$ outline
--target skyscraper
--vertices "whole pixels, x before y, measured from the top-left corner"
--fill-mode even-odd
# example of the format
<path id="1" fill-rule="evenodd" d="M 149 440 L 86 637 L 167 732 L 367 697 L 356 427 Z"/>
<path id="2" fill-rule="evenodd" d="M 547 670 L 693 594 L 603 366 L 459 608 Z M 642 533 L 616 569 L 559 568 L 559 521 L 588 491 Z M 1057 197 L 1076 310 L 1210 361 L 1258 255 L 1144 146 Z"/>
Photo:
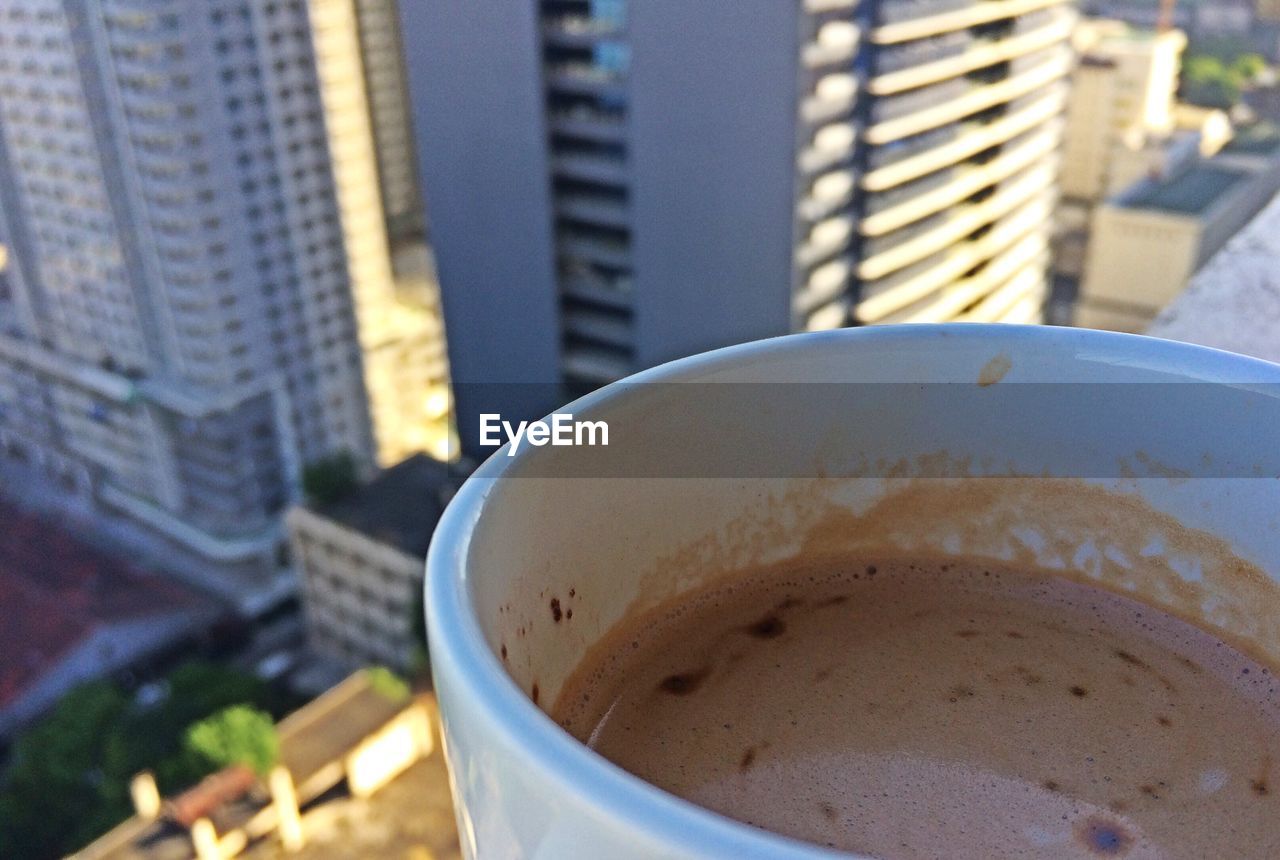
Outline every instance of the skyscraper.
<path id="1" fill-rule="evenodd" d="M 396 278 L 392 249 L 405 257 L 408 244 L 423 244 L 420 228 L 415 234 L 413 219 L 420 218 L 412 166 L 396 162 L 411 155 L 405 105 L 401 100 L 399 117 L 393 109 L 404 92 L 391 89 L 390 80 L 401 66 L 392 33 L 381 32 L 381 40 L 361 42 L 361 33 L 371 38 L 378 33 L 377 21 L 394 20 L 394 5 L 386 1 L 354 3 L 350 0 L 309 0 L 308 5 L 327 144 L 334 176 L 335 197 L 352 291 L 378 460 L 388 466 L 426 448 L 437 452 L 448 428 L 433 420 L 432 393 L 444 390 L 447 374 L 439 315 Z M 369 80 L 368 60 L 375 62 L 375 79 Z"/>
<path id="2" fill-rule="evenodd" d="M 955 320 L 1038 321 L 1044 288 L 1046 222 L 1053 202 L 1073 13 L 1062 0 L 810 0 L 749 4 L 734 0 L 544 0 L 533 5 L 476 0 L 465 4 L 408 4 L 401 9 L 423 174 L 440 272 L 464 445 L 474 438 L 476 411 L 536 411 L 547 403 L 520 403 L 541 388 L 476 386 L 471 383 L 563 382 L 571 394 L 672 357 L 756 337 L 861 323 Z"/>
<path id="3" fill-rule="evenodd" d="M 0 4 L 0 243 L 9 246 L 7 281 L 0 293 L 0 447 L 33 481 L 10 489 L 35 493 L 37 480 L 146 529 L 227 574 L 220 584 L 237 597 L 271 568 L 280 539 L 279 513 L 296 493 L 302 468 L 340 451 L 372 464 L 384 431 L 371 423 L 362 348 L 386 344 L 380 326 L 390 291 L 376 248 L 381 223 L 376 185 L 363 199 L 357 157 L 368 150 L 368 121 L 325 116 L 336 82 L 318 76 L 309 9 L 304 0 L 176 2 L 4 0 Z"/>
<path id="4" fill-rule="evenodd" d="M 396 0 L 354 0 L 355 12 L 363 71 L 375 148 L 380 192 L 387 221 L 387 231 L 393 246 L 407 240 L 421 239 L 425 229 L 422 201 L 417 175 L 418 168 L 409 115 L 409 105 Z"/>

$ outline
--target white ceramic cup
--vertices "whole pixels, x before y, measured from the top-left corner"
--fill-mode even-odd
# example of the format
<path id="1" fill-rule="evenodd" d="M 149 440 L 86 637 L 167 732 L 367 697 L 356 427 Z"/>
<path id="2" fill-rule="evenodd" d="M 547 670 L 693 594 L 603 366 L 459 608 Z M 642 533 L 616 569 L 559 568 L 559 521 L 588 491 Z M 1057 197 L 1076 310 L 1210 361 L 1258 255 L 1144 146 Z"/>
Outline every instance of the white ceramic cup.
<path id="1" fill-rule="evenodd" d="M 862 328 L 749 343 L 667 364 L 603 389 L 561 410 L 611 423 L 609 449 L 523 446 L 514 458 L 501 451 L 482 465 L 456 496 L 439 524 L 429 552 L 426 609 L 431 657 L 462 844 L 468 858 L 797 858 L 831 856 L 831 852 L 754 829 L 680 800 L 620 770 L 566 734 L 545 712 L 584 652 L 623 616 L 747 565 L 795 554 L 817 518 L 835 508 L 849 512 L 848 547 L 1006 558 L 1030 552 L 1046 567 L 1068 567 L 1163 607 L 1197 615 L 1203 622 L 1280 658 L 1280 604 L 1267 605 L 1280 562 L 1280 367 L 1231 354 L 1149 338 L 1075 329 L 978 325 Z M 858 516 L 904 491 L 958 493 L 998 475 L 981 504 L 938 505 L 863 534 Z M 1251 565 L 1263 571 L 1266 588 L 1244 583 Z"/>

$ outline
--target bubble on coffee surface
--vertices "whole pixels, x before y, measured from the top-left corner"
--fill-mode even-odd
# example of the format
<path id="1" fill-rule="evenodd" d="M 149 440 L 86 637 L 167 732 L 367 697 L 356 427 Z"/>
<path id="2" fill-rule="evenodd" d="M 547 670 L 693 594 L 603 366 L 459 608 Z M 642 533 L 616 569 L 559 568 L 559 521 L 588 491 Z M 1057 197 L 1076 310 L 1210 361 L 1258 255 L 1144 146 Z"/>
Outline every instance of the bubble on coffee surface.
<path id="1" fill-rule="evenodd" d="M 1040 572 L 1018 571 L 985 564 L 810 559 L 761 571 L 725 589 L 708 588 L 632 620 L 601 642 L 566 686 L 551 712 L 570 732 L 628 770 L 676 794 L 758 827 L 844 850 L 880 857 L 1280 857 L 1280 794 L 1272 785 L 1271 762 L 1280 751 L 1280 696 L 1272 671 L 1207 633 L 1126 597 Z"/>

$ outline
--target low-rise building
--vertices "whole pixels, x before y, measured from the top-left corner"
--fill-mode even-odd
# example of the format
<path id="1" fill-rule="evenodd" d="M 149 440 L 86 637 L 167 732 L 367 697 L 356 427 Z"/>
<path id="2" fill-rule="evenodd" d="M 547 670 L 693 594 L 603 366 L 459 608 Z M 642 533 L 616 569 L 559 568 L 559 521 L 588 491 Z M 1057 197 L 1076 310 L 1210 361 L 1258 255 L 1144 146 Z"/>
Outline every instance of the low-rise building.
<path id="1" fill-rule="evenodd" d="M 265 779 L 243 765 L 234 765 L 213 774 L 176 796 L 162 799 L 153 775 L 145 771 L 135 776 L 130 787 L 135 814 L 72 856 L 73 860 L 227 860 L 262 845 L 294 854 L 317 835 L 314 823 L 308 822 L 307 807 L 341 795 L 368 799 L 433 752 L 437 706 L 431 694 L 412 695 L 409 689 L 374 673 L 358 671 L 284 719 L 277 726 L 279 757 Z"/>
<path id="2" fill-rule="evenodd" d="M 1244 130 L 1214 158 L 1194 160 L 1168 175 L 1147 176 L 1106 201 L 1094 211 L 1084 279 L 1074 321 L 1080 326 L 1142 332 L 1158 312 L 1182 292 L 1191 276 L 1266 205 L 1280 188 L 1280 131 L 1267 124 Z"/>
<path id="3" fill-rule="evenodd" d="M 420 599 L 426 552 L 434 527 L 456 484 L 448 465 L 418 454 L 394 466 L 345 497 L 328 505 L 293 508 L 286 517 L 295 564 L 299 572 L 310 648 L 348 669 L 379 663 L 402 671 L 409 670 L 422 643 L 415 614 L 422 611 Z"/>

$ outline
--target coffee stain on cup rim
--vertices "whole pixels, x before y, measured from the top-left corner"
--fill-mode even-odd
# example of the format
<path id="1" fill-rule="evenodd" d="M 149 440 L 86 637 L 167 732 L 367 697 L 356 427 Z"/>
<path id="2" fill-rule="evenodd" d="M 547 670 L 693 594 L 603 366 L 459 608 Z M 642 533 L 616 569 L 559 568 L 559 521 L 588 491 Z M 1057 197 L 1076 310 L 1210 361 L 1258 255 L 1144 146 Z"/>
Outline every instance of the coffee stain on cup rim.
<path id="1" fill-rule="evenodd" d="M 1280 584 L 1261 567 L 1239 556 L 1225 540 L 1206 531 L 1191 528 L 1138 495 L 1072 478 L 991 477 L 975 478 L 955 477 L 964 467 L 937 455 L 902 468 L 916 476 L 886 479 L 822 478 L 801 482 L 725 527 L 659 559 L 642 581 L 637 600 L 624 615 L 644 610 L 688 590 L 780 558 L 779 547 L 793 547 L 791 554 L 837 555 L 849 558 L 888 556 L 956 557 L 1022 565 L 1126 595 L 1209 630 L 1264 663 L 1280 661 Z M 863 510 L 852 508 L 841 499 L 841 491 L 852 479 L 883 483 L 883 492 Z"/>
<path id="2" fill-rule="evenodd" d="M 1013 361 L 1007 353 L 1002 352 L 990 359 L 980 370 L 977 383 L 981 387 L 988 387 L 1001 381 L 1013 367 Z"/>

